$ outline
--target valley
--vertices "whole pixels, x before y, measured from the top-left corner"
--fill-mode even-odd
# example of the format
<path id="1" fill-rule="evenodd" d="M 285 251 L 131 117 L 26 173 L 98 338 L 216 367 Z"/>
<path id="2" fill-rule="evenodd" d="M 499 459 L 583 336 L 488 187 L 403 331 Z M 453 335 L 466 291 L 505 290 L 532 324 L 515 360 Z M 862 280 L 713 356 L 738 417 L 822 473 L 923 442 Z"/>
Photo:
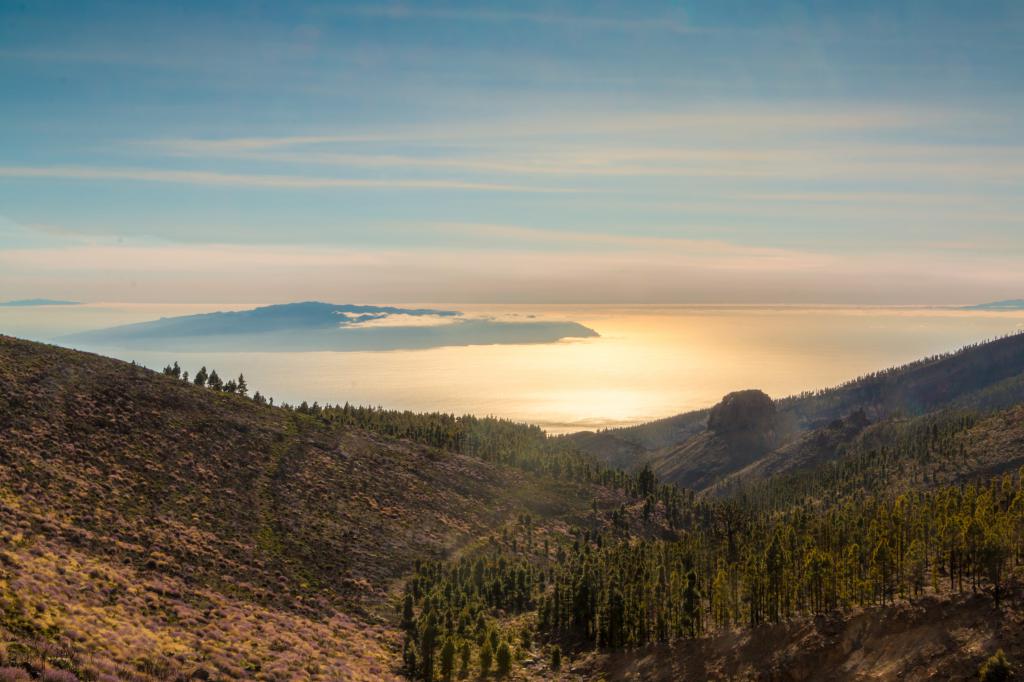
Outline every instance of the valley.
<path id="1" fill-rule="evenodd" d="M 1004 682 L 1024 679 L 1024 120 L 1024 4 L 1010 0 L 736 0 L 439 0 L 235 2 L 201 0 L 0 1 L 0 667 L 0 682 Z"/>
<path id="2" fill-rule="evenodd" d="M 0 489 L 2 497 L 0 663 L 32 677 L 90 680 L 253 679 L 448 679 L 498 676 L 516 679 L 811 679 L 822 669 L 833 679 L 867 679 L 879 669 L 906 679 L 969 679 L 997 648 L 1020 661 L 1021 568 L 1024 563 L 1024 407 L 1021 403 L 1024 337 L 1019 334 L 865 377 L 833 389 L 777 401 L 756 390 L 730 394 L 714 409 L 628 429 L 556 437 L 506 420 L 329 405 L 271 406 L 233 381 L 213 387 L 98 356 L 6 337 L 0 339 Z M 893 641 L 921 636 L 930 627 L 935 646 L 912 657 Z M 958 634 L 958 621 L 971 622 L 970 636 Z"/>

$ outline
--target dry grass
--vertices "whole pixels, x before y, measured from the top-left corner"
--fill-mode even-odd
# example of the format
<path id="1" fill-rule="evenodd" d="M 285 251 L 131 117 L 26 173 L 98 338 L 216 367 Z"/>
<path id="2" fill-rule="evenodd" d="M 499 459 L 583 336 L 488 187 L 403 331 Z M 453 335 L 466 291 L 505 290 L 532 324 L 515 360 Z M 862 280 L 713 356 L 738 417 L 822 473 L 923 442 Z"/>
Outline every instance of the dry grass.
<path id="1" fill-rule="evenodd" d="M 377 680 L 393 677 L 399 648 L 392 590 L 417 557 L 441 557 L 521 513 L 554 514 L 589 507 L 591 491 L 572 484 L 544 482 L 517 471 L 364 432 L 334 430 L 316 419 L 197 388 L 134 366 L 101 357 L 0 337 L 0 643 L 0 664 L 53 676 L 67 670 L 84 680 L 178 678 L 202 669 L 213 679 Z"/>

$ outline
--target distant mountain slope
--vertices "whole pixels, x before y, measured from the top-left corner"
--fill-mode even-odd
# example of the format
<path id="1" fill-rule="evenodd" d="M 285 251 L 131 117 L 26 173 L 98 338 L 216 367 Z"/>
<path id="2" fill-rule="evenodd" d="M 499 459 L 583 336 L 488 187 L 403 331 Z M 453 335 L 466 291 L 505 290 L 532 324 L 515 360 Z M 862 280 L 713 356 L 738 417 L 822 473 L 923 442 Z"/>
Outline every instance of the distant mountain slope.
<path id="1" fill-rule="evenodd" d="M 570 440 L 608 464 L 632 469 L 649 463 L 662 479 L 701 489 L 712 486 L 744 468 L 750 474 L 768 475 L 792 467 L 780 465 L 795 451 L 804 435 L 813 432 L 827 444 L 832 437 L 827 433 L 829 425 L 857 413 L 864 421 L 880 421 L 895 415 L 919 415 L 949 407 L 996 411 L 1024 401 L 1024 333 L 1017 334 L 868 375 L 836 387 L 778 400 L 772 429 L 773 447 L 735 442 L 728 445 L 707 428 L 710 411 L 693 412 L 631 428 L 570 435 Z M 824 461 L 836 455 L 834 450 L 811 455 L 804 447 L 801 455 L 806 463 Z M 758 460 L 772 452 L 776 463 L 759 465 Z"/>
<path id="2" fill-rule="evenodd" d="M 852 381 L 835 388 L 780 400 L 779 409 L 793 418 L 799 427 L 819 426 L 857 409 L 863 409 L 869 418 L 876 419 L 898 412 L 910 415 L 921 414 L 956 403 L 969 408 L 973 402 L 983 400 L 987 390 L 1019 377 L 1024 371 L 1024 332 L 966 347 L 953 353 L 925 359 L 903 366 L 881 371 Z M 1024 398 L 1024 394 L 1011 394 L 1004 398 L 1011 402 L 995 407 L 1005 407 Z"/>
<path id="3" fill-rule="evenodd" d="M 743 483 L 765 480 L 771 477 L 798 471 L 810 470 L 840 457 L 853 440 L 871 424 L 862 411 L 856 411 L 844 419 L 838 419 L 826 426 L 801 433 L 781 446 L 765 453 L 746 466 L 733 470 L 725 476 L 715 478 L 713 489 L 727 493 Z"/>
<path id="4" fill-rule="evenodd" d="M 310 301 L 306 302 L 272 305 L 247 310 L 216 312 L 163 318 L 153 321 L 125 325 L 76 335 L 84 337 L 92 335 L 115 339 L 130 340 L 258 334 L 267 332 L 333 329 L 360 324 L 394 315 L 417 317 L 455 318 L 461 314 L 457 311 L 428 309 L 408 309 L 386 306 L 342 305 Z"/>
<path id="5" fill-rule="evenodd" d="M 642 467 L 654 451 L 680 443 L 699 434 L 705 430 L 710 409 L 703 409 L 629 427 L 572 433 L 564 437 L 609 466 L 624 469 Z"/>
<path id="6" fill-rule="evenodd" d="M 249 310 L 211 313 L 174 317 L 73 334 L 57 339 L 60 343 L 87 349 L 115 347 L 152 350 L 255 351 L 362 351 L 431 348 L 437 346 L 553 342 L 565 338 L 584 338 L 597 336 L 596 332 L 575 322 L 534 320 L 498 320 L 463 317 L 457 310 L 409 309 L 384 306 L 342 305 L 317 302 L 303 302 L 260 307 Z"/>
<path id="7" fill-rule="evenodd" d="M 971 411 L 945 410 L 910 418 L 893 418 L 869 424 L 858 413 L 822 428 L 806 432 L 787 444 L 717 481 L 708 491 L 718 496 L 760 497 L 776 504 L 796 503 L 804 499 L 834 499 L 848 495 L 876 493 L 881 490 L 896 491 L 920 490 L 1015 472 L 1024 467 L 1024 403 L 992 414 L 982 414 Z"/>
<path id="8" fill-rule="evenodd" d="M 59 300 L 40 298 L 24 299 L 0 302 L 0 307 L 19 307 L 48 306 L 81 305 L 78 301 Z"/>
<path id="9" fill-rule="evenodd" d="M 1009 310 L 1024 310 L 1024 299 L 1011 299 L 967 306 L 962 308 L 966 310 L 988 310 L 992 311 Z"/>
<path id="10" fill-rule="evenodd" d="M 729 394 L 709 412 L 705 430 L 683 442 L 680 446 L 671 449 L 663 456 L 652 459 L 652 467 L 659 478 L 672 481 L 686 488 L 701 490 L 736 470 L 750 465 L 775 447 L 780 440 L 779 417 L 774 401 L 761 391 L 749 390 Z"/>
<path id="11" fill-rule="evenodd" d="M 594 492 L 569 482 L 559 483 L 469 457 L 355 430 L 336 428 L 314 417 L 260 405 L 242 397 L 206 390 L 123 362 L 0 336 L 0 640 L 33 647 L 40 637 L 70 652 L 80 669 L 133 680 L 170 679 L 196 671 L 213 679 L 385 679 L 393 677 L 397 633 L 379 617 L 396 582 L 420 557 L 439 557 L 519 513 L 549 514 L 589 508 Z"/>

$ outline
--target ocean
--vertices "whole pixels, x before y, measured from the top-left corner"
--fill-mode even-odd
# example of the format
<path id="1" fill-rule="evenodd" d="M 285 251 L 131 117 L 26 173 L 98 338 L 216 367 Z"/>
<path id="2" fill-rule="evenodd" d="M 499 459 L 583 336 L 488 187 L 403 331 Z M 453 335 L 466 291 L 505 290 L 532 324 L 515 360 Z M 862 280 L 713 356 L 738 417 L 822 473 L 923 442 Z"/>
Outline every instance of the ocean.
<path id="1" fill-rule="evenodd" d="M 830 386 L 871 371 L 1024 329 L 1024 312 L 985 312 L 936 307 L 616 305 L 492 305 L 415 304 L 484 316 L 571 320 L 596 330 L 601 337 L 542 344 L 470 346 L 376 352 L 160 352 L 102 348 L 87 349 L 159 369 L 175 361 L 192 374 L 203 365 L 226 378 L 244 373 L 249 386 L 279 401 L 363 404 L 413 410 L 494 415 L 538 424 L 553 433 L 629 425 L 712 405 L 728 391 L 758 387 L 774 397 Z M 0 333 L 47 342 L 63 334 L 168 316 L 256 307 L 252 304 L 105 304 L 0 309 Z"/>

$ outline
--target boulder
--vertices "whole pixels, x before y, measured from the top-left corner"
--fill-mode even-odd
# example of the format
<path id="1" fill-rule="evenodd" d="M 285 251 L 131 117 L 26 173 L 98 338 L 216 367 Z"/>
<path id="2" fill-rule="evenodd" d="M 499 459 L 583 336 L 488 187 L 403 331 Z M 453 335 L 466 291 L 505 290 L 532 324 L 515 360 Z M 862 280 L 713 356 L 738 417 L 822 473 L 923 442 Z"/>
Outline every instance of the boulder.
<path id="1" fill-rule="evenodd" d="M 762 391 L 754 389 L 730 393 L 711 409 L 707 425 L 709 430 L 719 435 L 748 434 L 767 434 L 775 431 L 776 409 L 774 401 Z"/>

